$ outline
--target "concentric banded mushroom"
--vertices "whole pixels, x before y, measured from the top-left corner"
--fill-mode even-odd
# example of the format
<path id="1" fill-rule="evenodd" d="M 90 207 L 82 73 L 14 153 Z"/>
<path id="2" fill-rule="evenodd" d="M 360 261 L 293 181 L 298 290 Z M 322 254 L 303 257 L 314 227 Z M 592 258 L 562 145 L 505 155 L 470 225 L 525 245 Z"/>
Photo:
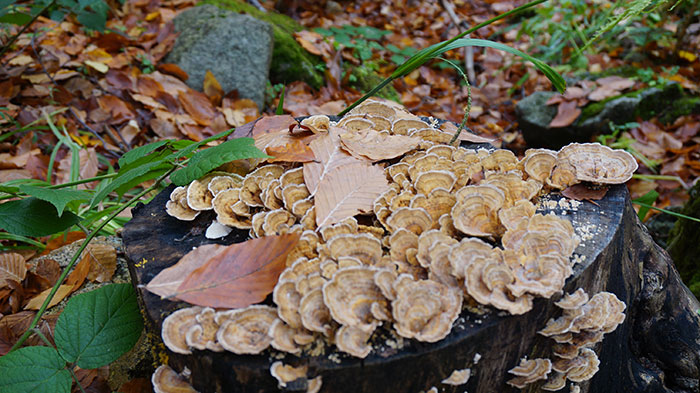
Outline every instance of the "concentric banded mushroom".
<path id="1" fill-rule="evenodd" d="M 219 313 L 216 320 L 220 325 L 217 335 L 217 340 L 225 350 L 238 354 L 257 354 L 267 349 L 271 342 L 271 338 L 268 333 L 272 324 L 277 318 L 277 313 L 275 308 L 262 305 L 253 305 L 246 308 Z"/>

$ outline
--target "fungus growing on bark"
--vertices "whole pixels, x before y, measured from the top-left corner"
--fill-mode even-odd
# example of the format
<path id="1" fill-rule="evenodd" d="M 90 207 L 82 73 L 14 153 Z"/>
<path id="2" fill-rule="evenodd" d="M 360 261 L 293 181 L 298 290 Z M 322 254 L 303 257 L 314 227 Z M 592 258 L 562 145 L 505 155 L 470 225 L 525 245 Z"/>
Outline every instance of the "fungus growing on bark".
<path id="1" fill-rule="evenodd" d="M 267 349 L 270 344 L 271 338 L 268 334 L 271 325 L 277 318 L 277 313 L 275 308 L 262 305 L 253 305 L 246 308 L 217 313 L 216 322 L 221 325 L 217 333 L 217 339 L 221 346 L 228 351 L 238 354 L 257 354 Z"/>
<path id="2" fill-rule="evenodd" d="M 154 392 L 155 393 L 197 393 L 197 391 L 179 374 L 167 365 L 160 365 L 153 374 L 151 380 Z"/>
<path id="3" fill-rule="evenodd" d="M 402 207 L 396 210 L 387 218 L 386 222 L 390 231 L 393 232 L 401 228 L 406 229 L 418 235 L 432 227 L 432 218 L 425 209 L 419 208 Z"/>
<path id="4" fill-rule="evenodd" d="M 396 109 L 387 103 L 382 102 L 374 100 L 368 100 L 366 101 L 349 112 L 349 115 L 359 115 L 376 116 L 380 116 L 385 118 L 392 119 L 396 116 L 397 112 Z"/>
<path id="5" fill-rule="evenodd" d="M 200 212 L 191 208 L 187 204 L 187 189 L 184 187 L 177 187 L 170 193 L 170 199 L 166 204 L 166 213 L 171 216 L 184 221 L 192 221 L 198 216 Z"/>
<path id="6" fill-rule="evenodd" d="M 481 237 L 486 236 L 499 236 L 502 231 L 498 216 L 498 211 L 504 204 L 506 200 L 504 194 L 500 189 L 490 185 L 469 186 L 464 187 L 457 192 L 457 200 L 452 210 L 452 215 L 454 226 L 463 233 L 468 235 Z"/>
<path id="7" fill-rule="evenodd" d="M 629 153 L 623 150 L 614 150 L 607 146 L 602 145 L 598 143 L 573 143 L 563 147 L 557 155 L 557 162 L 566 162 L 575 169 L 576 178 L 579 182 L 586 181 L 601 184 L 619 184 L 627 182 L 638 168 L 637 160 Z"/>
<path id="8" fill-rule="evenodd" d="M 545 183 L 546 180 L 550 175 L 557 161 L 557 152 L 546 149 L 528 149 L 525 153 L 525 157 L 522 162 L 523 169 L 529 177 L 541 183 Z"/>
<path id="9" fill-rule="evenodd" d="M 207 187 L 210 192 L 212 196 L 216 196 L 220 192 L 227 189 L 236 188 L 241 186 L 243 178 L 237 175 L 232 174 L 226 175 L 216 176 L 212 178 Z"/>
<path id="10" fill-rule="evenodd" d="M 331 280 L 323 285 L 323 299 L 334 320 L 341 324 L 355 327 L 367 332 L 373 332 L 379 322 L 372 314 L 371 310 L 372 304 L 377 303 L 386 308 L 388 302 L 374 282 L 374 276 L 376 269 L 369 267 L 350 267 L 337 271 Z"/>
<path id="11" fill-rule="evenodd" d="M 210 174 L 200 179 L 192 181 L 187 188 L 187 204 L 191 209 L 200 211 L 205 210 L 210 210 L 213 208 L 212 203 L 213 196 L 207 187 L 212 178 Z"/>
<path id="12" fill-rule="evenodd" d="M 197 323 L 188 329 L 185 336 L 187 345 L 192 348 L 203 350 L 208 349 L 217 352 L 224 351 L 220 344 L 216 340 L 216 336 L 219 326 L 215 320 L 216 312 L 213 308 L 207 307 L 199 312 L 195 317 Z"/>
<path id="13" fill-rule="evenodd" d="M 330 120 L 328 116 L 322 115 L 314 115 L 306 118 L 302 120 L 300 124 L 306 127 L 310 130 L 315 134 L 319 133 L 328 132 L 330 127 Z"/>
<path id="14" fill-rule="evenodd" d="M 552 371 L 552 362 L 548 359 L 539 358 L 530 360 L 523 358 L 518 365 L 507 372 L 517 376 L 506 383 L 520 389 L 524 388 L 527 385 L 537 381 L 546 379 L 548 374 Z"/>
<path id="15" fill-rule="evenodd" d="M 322 333 L 327 337 L 331 337 L 334 329 L 334 324 L 328 308 L 324 302 L 322 288 L 317 288 L 310 291 L 303 296 L 300 303 L 299 310 L 303 326 L 310 331 Z"/>
<path id="16" fill-rule="evenodd" d="M 336 260 L 342 257 L 352 257 L 356 258 L 366 265 L 375 265 L 380 261 L 382 254 L 381 242 L 374 236 L 367 234 L 344 234 L 333 237 L 327 244 L 328 250 L 332 258 Z"/>
<path id="17" fill-rule="evenodd" d="M 401 118 L 394 121 L 392 125 L 392 133 L 398 135 L 409 135 L 410 131 L 419 129 L 430 128 L 428 124 L 421 120 L 417 119 L 405 119 Z"/>
<path id="18" fill-rule="evenodd" d="M 355 357 L 364 358 L 371 352 L 372 346 L 368 342 L 372 334 L 372 331 L 367 331 L 353 326 L 343 325 L 336 331 L 335 340 L 336 345 L 340 351 L 347 353 Z"/>
<path id="19" fill-rule="evenodd" d="M 163 341 L 167 348 L 174 352 L 182 354 L 190 354 L 192 353 L 186 341 L 187 332 L 194 326 L 199 324 L 195 317 L 202 311 L 202 307 L 194 307 L 184 308 L 174 312 L 164 319 L 162 326 L 162 332 L 161 336 Z"/>
<path id="20" fill-rule="evenodd" d="M 278 382 L 278 386 L 282 388 L 286 387 L 288 383 L 292 382 L 299 379 L 307 377 L 308 367 L 309 366 L 303 365 L 295 367 L 290 365 L 286 365 L 281 361 L 275 361 L 270 367 L 270 373 Z"/>
<path id="21" fill-rule="evenodd" d="M 464 369 L 456 369 L 451 373 L 449 377 L 442 380 L 441 382 L 444 384 L 456 386 L 462 385 L 467 383 L 471 375 L 471 368 L 466 368 Z"/>
<path id="22" fill-rule="evenodd" d="M 271 338 L 270 345 L 277 350 L 298 355 L 301 351 L 302 343 L 308 343 L 313 341 L 313 336 L 302 329 L 294 328 L 286 324 L 280 319 L 275 319 L 271 325 L 268 334 Z"/>
<path id="23" fill-rule="evenodd" d="M 233 205 L 240 201 L 239 196 L 239 189 L 235 188 L 219 192 L 213 199 L 212 203 L 217 216 L 217 221 L 222 224 L 241 229 L 246 229 L 251 228 L 251 218 L 244 216 L 240 216 L 233 211 Z"/>

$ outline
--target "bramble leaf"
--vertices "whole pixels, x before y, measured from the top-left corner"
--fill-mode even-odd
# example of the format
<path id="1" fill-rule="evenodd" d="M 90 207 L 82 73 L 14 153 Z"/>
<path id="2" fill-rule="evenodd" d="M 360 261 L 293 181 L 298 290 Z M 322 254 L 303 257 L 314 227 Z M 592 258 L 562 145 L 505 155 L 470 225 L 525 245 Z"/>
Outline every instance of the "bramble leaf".
<path id="1" fill-rule="evenodd" d="M 54 205 L 57 211 L 59 216 L 61 216 L 66 206 L 72 203 L 88 201 L 91 197 L 90 193 L 83 191 L 67 189 L 52 189 L 26 185 L 19 186 L 20 191 L 29 195 L 48 202 Z"/>
<path id="2" fill-rule="evenodd" d="M 26 392 L 41 393 L 69 393 L 72 385 L 70 373 L 65 367 L 67 362 L 60 357 L 57 351 L 53 348 L 41 346 L 32 346 L 19 349 L 0 357 L 0 393 L 22 393 Z"/>
<path id="3" fill-rule="evenodd" d="M 70 212 L 65 212 L 59 217 L 56 209 L 51 203 L 32 197 L 23 199 L 10 201 L 0 204 L 0 227 L 10 233 L 18 235 L 35 237 L 48 235 L 60 232 L 79 222 L 80 218 L 76 215 Z"/>

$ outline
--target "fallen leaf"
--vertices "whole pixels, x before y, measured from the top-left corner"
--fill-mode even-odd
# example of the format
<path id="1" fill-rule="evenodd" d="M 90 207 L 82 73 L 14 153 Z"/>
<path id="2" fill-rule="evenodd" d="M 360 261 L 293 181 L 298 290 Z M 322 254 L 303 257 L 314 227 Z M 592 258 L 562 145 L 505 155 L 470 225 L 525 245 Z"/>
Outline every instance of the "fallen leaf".
<path id="1" fill-rule="evenodd" d="M 383 169 L 365 162 L 357 162 L 338 166 L 327 172 L 318 185 L 317 191 L 314 197 L 316 213 L 316 222 L 319 227 L 336 223 L 344 219 L 360 213 L 372 212 L 374 200 L 390 188 Z"/>
<path id="2" fill-rule="evenodd" d="M 46 279 L 51 286 L 54 285 L 60 276 L 61 272 L 61 268 L 59 264 L 54 260 L 49 258 L 45 258 L 40 260 L 37 264 L 35 271 L 37 275 Z"/>
<path id="3" fill-rule="evenodd" d="M 134 114 L 129 108 L 126 103 L 115 96 L 111 95 L 102 95 L 97 100 L 100 107 L 111 115 L 110 123 L 117 124 L 129 120 L 136 118 Z"/>
<path id="4" fill-rule="evenodd" d="M 73 288 L 73 285 L 60 285 L 56 293 L 50 302 L 47 308 L 50 308 L 61 302 L 64 298 L 70 294 Z M 31 299 L 24 308 L 26 310 L 38 310 L 48 296 L 52 289 L 53 288 L 49 288 L 42 292 L 38 295 Z"/>
<path id="5" fill-rule="evenodd" d="M 274 158 L 267 160 L 270 162 L 308 162 L 316 160 L 314 154 L 309 145 L 297 139 L 283 146 L 266 147 L 266 153 Z"/>
<path id="6" fill-rule="evenodd" d="M 174 265 L 163 270 L 154 277 L 145 287 L 147 290 L 164 298 L 173 296 L 186 277 L 193 271 L 205 264 L 208 260 L 214 257 L 226 249 L 226 246 L 215 244 L 208 244 L 196 248 L 185 255 Z"/>
<path id="7" fill-rule="evenodd" d="M 169 74 L 178 78 L 183 81 L 186 81 L 189 77 L 187 73 L 175 64 L 169 63 L 162 63 L 157 65 L 157 69 L 162 73 Z"/>
<path id="8" fill-rule="evenodd" d="M 114 247 L 109 245 L 96 243 L 88 245 L 81 255 L 81 262 L 86 259 L 89 261 L 90 267 L 87 277 L 90 281 L 105 282 L 111 279 L 116 269 L 116 261 L 117 263 L 116 251 Z"/>
<path id="9" fill-rule="evenodd" d="M 153 393 L 152 383 L 151 383 L 150 379 L 142 378 L 136 378 L 124 383 L 119 387 L 118 392 L 123 393 Z"/>
<path id="10" fill-rule="evenodd" d="M 305 183 L 312 197 L 316 193 L 320 183 L 324 178 L 328 172 L 340 166 L 357 163 L 368 163 L 368 160 L 361 160 L 354 157 L 341 148 L 340 143 L 339 133 L 343 129 L 332 127 L 328 133 L 320 136 L 313 140 L 309 145 L 316 158 L 315 162 L 304 163 L 303 167 L 303 171 Z"/>
<path id="11" fill-rule="evenodd" d="M 178 95 L 178 99 L 181 105 L 197 124 L 204 126 L 209 126 L 216 114 L 216 112 L 208 97 L 202 93 L 192 90 L 185 92 L 180 92 Z"/>
<path id="12" fill-rule="evenodd" d="M 340 135 L 340 139 L 341 143 L 351 155 L 361 159 L 364 158 L 374 161 L 378 161 L 398 157 L 413 149 L 417 148 L 422 139 L 403 135 L 391 135 L 387 132 L 379 132 L 371 129 L 367 129 L 354 132 L 346 132 Z"/>
<path id="13" fill-rule="evenodd" d="M 97 154 L 95 148 L 91 147 L 86 149 L 81 149 L 79 153 L 80 168 L 79 173 L 79 178 L 82 179 L 90 178 L 96 176 L 98 171 L 98 163 Z M 71 155 L 68 155 L 60 160 L 58 165 L 56 177 L 56 184 L 62 184 L 71 181 L 70 179 L 72 160 Z M 78 189 L 88 189 L 92 183 L 78 185 Z"/>
<path id="14" fill-rule="evenodd" d="M 260 118 L 245 124 L 237 128 L 233 133 L 230 138 L 247 137 L 252 137 L 254 138 L 259 135 L 267 133 L 275 133 L 282 130 L 288 130 L 290 125 L 297 124 L 297 121 L 291 115 L 275 115 L 273 116 L 263 116 Z"/>
<path id="15" fill-rule="evenodd" d="M 562 195 L 568 198 L 578 200 L 578 201 L 585 200 L 599 200 L 603 198 L 606 194 L 609 187 L 591 188 L 584 184 L 577 184 L 567 188 L 562 191 Z"/>
<path id="16" fill-rule="evenodd" d="M 557 115 L 553 118 L 549 125 L 552 128 L 565 127 L 572 124 L 578 117 L 581 113 L 581 110 L 577 106 L 577 101 L 565 101 L 559 104 L 558 109 Z"/>
<path id="17" fill-rule="evenodd" d="M 64 235 L 57 236 L 48 242 L 45 249 L 40 255 L 46 255 L 52 251 L 81 239 L 84 239 L 86 236 L 84 232 L 80 231 L 71 231 Z"/>
<path id="18" fill-rule="evenodd" d="M 6 286 L 6 280 L 13 280 L 17 282 L 22 282 L 27 274 L 27 270 L 25 260 L 22 255 L 15 253 L 2 253 L 0 256 L 0 288 Z"/>
<path id="19" fill-rule="evenodd" d="M 84 63 L 91 68 L 92 68 L 103 74 L 107 72 L 109 68 L 106 64 L 95 61 L 90 60 L 86 60 Z"/>
<path id="20" fill-rule="evenodd" d="M 23 311 L 5 316 L 0 319 L 0 356 L 6 354 L 19 338 L 29 327 L 36 313 L 32 311 Z"/>
<path id="21" fill-rule="evenodd" d="M 457 139 L 463 141 L 473 143 L 492 143 L 498 139 L 492 138 L 484 137 L 474 134 L 465 129 L 463 129 Z M 457 125 L 451 122 L 444 122 L 440 127 L 441 130 L 452 134 L 456 133 L 458 129 Z"/>
<path id="22" fill-rule="evenodd" d="M 220 308 L 242 308 L 262 301 L 272 292 L 280 274 L 285 268 L 287 254 L 293 249 L 299 238 L 298 233 L 275 236 L 268 236 L 249 240 L 245 242 L 231 245 L 188 275 L 179 287 L 175 297 L 179 299 L 196 305 Z"/>
<path id="23" fill-rule="evenodd" d="M 65 280 L 65 285 L 72 285 L 74 291 L 80 288 L 86 279 L 91 267 L 90 258 L 83 258 L 75 267 Z"/>
<path id="24" fill-rule="evenodd" d="M 207 70 L 204 78 L 203 85 L 203 91 L 209 98 L 213 105 L 218 106 L 221 102 L 224 95 L 224 91 L 214 75 L 210 70 Z"/>

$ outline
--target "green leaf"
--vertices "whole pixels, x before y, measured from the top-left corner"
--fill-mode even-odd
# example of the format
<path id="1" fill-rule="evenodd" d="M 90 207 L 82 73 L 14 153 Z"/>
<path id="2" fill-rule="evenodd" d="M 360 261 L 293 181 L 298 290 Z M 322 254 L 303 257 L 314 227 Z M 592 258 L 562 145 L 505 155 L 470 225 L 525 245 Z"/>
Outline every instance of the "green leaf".
<path id="1" fill-rule="evenodd" d="M 28 23 L 32 20 L 32 16 L 28 14 L 24 13 L 16 12 L 11 12 L 13 13 L 8 13 L 0 17 L 0 23 L 8 23 L 18 25 L 23 25 Z"/>
<path id="2" fill-rule="evenodd" d="M 639 219 L 643 221 L 647 214 L 650 209 L 651 208 L 647 207 L 653 205 L 659 196 L 659 192 L 652 190 L 642 196 L 633 200 L 632 202 L 636 202 L 640 203 L 640 208 L 638 214 Z M 641 204 L 644 204 L 648 206 L 643 206 Z"/>
<path id="3" fill-rule="evenodd" d="M 79 222 L 80 218 L 76 215 L 70 212 L 66 212 L 59 217 L 55 208 L 52 204 L 34 197 L 11 201 L 0 204 L 0 228 L 17 235 L 37 237 L 53 234 L 62 231 Z"/>
<path id="4" fill-rule="evenodd" d="M 221 165 L 234 160 L 253 158 L 268 158 L 270 157 L 254 146 L 254 139 L 250 138 L 236 138 L 223 143 L 217 146 L 205 149 L 196 153 L 190 160 L 187 167 L 174 172 L 169 178 L 178 186 L 187 184 Z"/>
<path id="5" fill-rule="evenodd" d="M 111 363 L 133 347 L 141 334 L 143 324 L 136 298 L 136 293 L 130 283 L 106 285 L 96 290 L 75 296 L 67 304 L 56 324 L 54 335 L 57 348 L 62 357 L 70 362 L 75 362 L 80 367 L 86 369 L 97 368 Z"/>
<path id="6" fill-rule="evenodd" d="M 42 346 L 34 346 L 30 347 L 24 347 L 0 357 L 0 393 L 70 393 L 72 383 L 70 373 L 65 367 L 67 362 L 62 359 L 54 348 Z"/>
<path id="7" fill-rule="evenodd" d="M 84 27 L 101 32 L 104 30 L 106 23 L 106 13 L 98 12 L 87 11 L 83 11 L 77 14 L 77 19 Z"/>
<path id="8" fill-rule="evenodd" d="M 284 99 L 286 87 L 287 86 L 283 85 L 282 88 L 280 95 L 280 99 L 278 103 L 278 105 L 276 109 L 276 115 L 283 115 L 284 113 L 283 104 L 284 106 Z"/>
<path id="9" fill-rule="evenodd" d="M 51 189 L 40 187 L 25 185 L 19 187 L 20 191 L 26 194 L 51 203 L 55 206 L 58 214 L 60 217 L 62 214 L 67 204 L 89 201 L 91 197 L 90 192 L 67 189 Z"/>
<path id="10" fill-rule="evenodd" d="M 123 155 L 118 161 L 119 168 L 124 166 L 133 162 L 138 159 L 143 157 L 165 145 L 173 141 L 171 140 L 162 140 L 156 142 L 144 145 L 133 149 Z"/>

